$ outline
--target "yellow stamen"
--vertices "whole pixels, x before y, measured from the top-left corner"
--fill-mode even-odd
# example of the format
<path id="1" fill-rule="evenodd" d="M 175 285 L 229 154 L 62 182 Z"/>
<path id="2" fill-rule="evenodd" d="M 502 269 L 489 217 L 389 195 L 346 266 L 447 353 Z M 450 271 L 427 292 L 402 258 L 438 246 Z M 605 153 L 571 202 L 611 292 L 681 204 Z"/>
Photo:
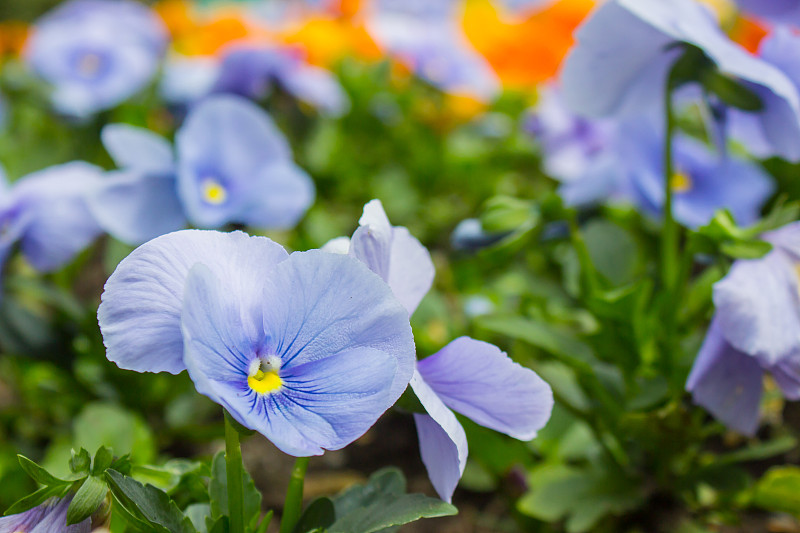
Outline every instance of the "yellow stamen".
<path id="1" fill-rule="evenodd" d="M 251 389 L 260 394 L 264 394 L 275 391 L 282 386 L 282 381 L 277 372 L 264 372 L 260 369 L 253 375 L 248 377 L 248 384 Z"/>
<path id="2" fill-rule="evenodd" d="M 207 203 L 218 205 L 226 201 L 227 195 L 226 189 L 218 182 L 212 178 L 206 178 L 202 183 L 202 191 L 203 197 Z"/>
<path id="3" fill-rule="evenodd" d="M 681 193 L 689 191 L 692 187 L 693 184 L 690 176 L 683 172 L 678 171 L 673 174 L 670 181 L 670 186 L 674 192 Z"/>

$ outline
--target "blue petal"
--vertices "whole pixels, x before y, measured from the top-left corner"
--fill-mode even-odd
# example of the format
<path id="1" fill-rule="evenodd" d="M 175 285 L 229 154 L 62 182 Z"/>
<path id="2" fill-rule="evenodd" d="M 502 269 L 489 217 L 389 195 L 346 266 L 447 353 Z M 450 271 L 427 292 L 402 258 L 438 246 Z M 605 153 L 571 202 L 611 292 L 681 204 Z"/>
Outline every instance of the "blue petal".
<path id="1" fill-rule="evenodd" d="M 407 386 L 413 372 L 415 360 L 415 349 L 407 312 L 382 280 L 359 261 L 352 257 L 312 250 L 308 252 L 294 252 L 289 259 L 272 269 L 267 279 L 263 301 L 269 303 L 264 310 L 264 327 L 270 337 L 276 341 L 275 350 L 287 365 L 300 365 L 325 358 L 346 350 L 363 347 L 386 353 L 395 358 L 397 369 L 389 397 L 395 402 Z"/>
<path id="2" fill-rule="evenodd" d="M 33 173 L 15 183 L 11 194 L 16 205 L 26 212 L 27 223 L 21 236 L 21 247 L 28 260 L 38 270 L 44 272 L 56 270 L 68 262 L 101 234 L 102 230 L 90 212 L 86 201 L 100 183 L 102 170 L 98 167 L 82 162 L 72 162 Z"/>
<path id="3" fill-rule="evenodd" d="M 645 107 L 659 101 L 659 94 L 663 94 L 669 69 L 680 52 L 663 53 L 665 49 L 674 39 L 664 34 L 645 22 L 614 0 L 597 7 L 576 33 L 577 43 L 566 56 L 561 76 L 565 101 L 569 107 L 579 114 L 592 117 L 598 117 Z"/>
<path id="4" fill-rule="evenodd" d="M 429 251 L 404 227 L 394 227 L 392 232 L 391 257 L 388 280 L 389 285 L 396 296 L 406 308 L 410 316 L 414 312 L 422 299 L 429 291 L 432 285 L 435 273 L 434 267 Z"/>
<path id="5" fill-rule="evenodd" d="M 747 435 L 752 435 L 757 431 L 759 409 L 762 392 L 762 380 L 763 372 L 757 359 L 737 350 L 725 341 L 719 321 L 715 318 L 712 322 L 687 382 L 686 389 L 692 393 L 694 402 L 704 407 L 725 425 Z"/>
<path id="6" fill-rule="evenodd" d="M 217 95 L 204 100 L 190 112 L 184 124 L 176 135 L 179 192 L 190 219 L 196 225 L 207 227 L 218 227 L 227 222 L 245 222 L 238 219 L 244 211 L 249 211 L 255 194 L 261 194 L 269 167 L 277 163 L 288 163 L 291 159 L 291 153 L 288 143 L 266 113 L 254 104 L 242 98 L 228 95 Z M 203 197 L 202 189 L 204 181 L 210 179 L 223 187 L 225 197 L 214 204 Z"/>
<path id="7" fill-rule="evenodd" d="M 553 405 L 552 389 L 534 372 L 517 364 L 496 346 L 466 337 L 460 337 L 450 343 L 437 353 L 420 361 L 417 366 L 419 373 L 447 406 L 482 425 L 522 440 L 532 440 L 549 419 Z"/>
<path id="8" fill-rule="evenodd" d="M 142 172 L 160 174 L 174 174 L 174 160 L 170 144 L 162 137 L 146 129 L 135 127 L 125 124 L 109 124 L 104 127 L 101 133 L 102 142 L 118 167 Z"/>
<path id="9" fill-rule="evenodd" d="M 71 495 L 61 499 L 52 498 L 41 504 L 25 512 L 13 515 L 0 517 L 0 533 L 16 533 L 20 532 L 39 533 L 89 533 L 91 529 L 91 518 L 86 519 L 77 524 L 67 526 L 66 519 L 67 510 L 72 500 Z"/>
<path id="10" fill-rule="evenodd" d="M 305 65 L 300 65 L 280 74 L 280 81 L 284 88 L 296 98 L 320 110 L 329 116 L 338 117 L 344 115 L 350 108 L 350 102 L 345 92 L 333 74 L 326 70 L 317 67 Z"/>
<path id="11" fill-rule="evenodd" d="M 286 453 L 299 456 L 322 454 L 325 449 L 340 449 L 362 435 L 397 398 L 391 397 L 391 386 L 396 374 L 397 360 L 391 354 L 365 346 L 349 346 L 299 364 L 300 358 L 281 357 L 282 365 L 279 373 L 282 383 L 280 390 L 262 395 L 250 389 L 247 382 L 249 366 L 259 356 L 276 354 L 272 349 L 283 342 L 262 325 L 264 310 L 271 308 L 273 300 L 269 297 L 256 301 L 247 296 L 260 290 L 260 285 L 238 287 L 243 293 L 229 290 L 202 263 L 192 267 L 186 283 L 182 320 L 186 366 L 198 390 L 224 406 L 240 423 L 263 434 Z M 328 327 L 335 330 L 348 327 L 334 315 Z M 288 286 L 281 298 L 290 300 L 295 295 Z M 341 298 L 349 296 L 347 291 L 338 293 Z M 295 255 L 288 262 L 296 261 Z"/>
<path id="12" fill-rule="evenodd" d="M 776 248 L 761 259 L 736 261 L 725 278 L 715 284 L 713 294 L 720 330 L 728 342 L 739 351 L 756 356 L 766 365 L 774 365 L 787 356 L 800 350 L 800 297 L 798 293 L 798 280 L 794 262 L 782 249 Z"/>
<path id="13" fill-rule="evenodd" d="M 783 24 L 800 24 L 800 7 L 796 0 L 736 0 L 736 2 L 742 10 L 757 16 L 769 19 L 776 23 Z"/>
<path id="14" fill-rule="evenodd" d="M 249 186 L 250 192 L 245 203 L 233 218 L 236 221 L 254 227 L 276 229 L 288 229 L 294 227 L 313 203 L 315 195 L 315 185 L 306 172 L 289 160 L 281 160 L 267 165 L 256 175 L 252 177 L 252 182 Z"/>
<path id="15" fill-rule="evenodd" d="M 785 358 L 775 365 L 769 367 L 769 371 L 782 391 L 784 396 L 789 399 L 795 401 L 800 399 L 800 354 L 794 354 Z"/>
<path id="16" fill-rule="evenodd" d="M 137 245 L 164 234 L 184 228 L 187 221 L 177 194 L 175 175 L 163 175 L 141 174 L 134 172 L 110 172 L 96 192 L 89 197 L 89 206 L 92 213 L 104 230 L 118 239 L 129 244 Z"/>
<path id="17" fill-rule="evenodd" d="M 251 291 L 273 266 L 289 257 L 281 246 L 264 237 L 251 237 L 241 232 L 227 233 L 196 230 L 184 230 L 159 237 L 139 247 L 120 263 L 107 282 L 98 311 L 98 318 L 107 351 L 107 357 L 121 368 L 145 372 L 165 371 L 175 374 L 183 371 L 183 340 L 180 328 L 181 312 L 185 280 L 191 267 L 198 263 L 204 263 L 230 290 L 257 300 L 261 294 Z"/>
<path id="18" fill-rule="evenodd" d="M 463 473 L 466 463 L 468 452 L 466 436 L 462 427 L 454 415 L 430 387 L 425 382 L 418 372 L 415 372 L 410 384 L 420 402 L 429 415 L 415 414 L 414 417 L 417 429 L 421 456 L 432 484 L 442 500 L 451 502 L 453 493 Z"/>
<path id="19" fill-rule="evenodd" d="M 359 227 L 354 233 L 351 239 L 351 249 L 350 253 L 359 259 L 384 280 L 388 280 L 391 259 L 392 237 L 392 227 L 379 200 L 372 200 L 364 206 L 363 214 L 359 221 Z"/>

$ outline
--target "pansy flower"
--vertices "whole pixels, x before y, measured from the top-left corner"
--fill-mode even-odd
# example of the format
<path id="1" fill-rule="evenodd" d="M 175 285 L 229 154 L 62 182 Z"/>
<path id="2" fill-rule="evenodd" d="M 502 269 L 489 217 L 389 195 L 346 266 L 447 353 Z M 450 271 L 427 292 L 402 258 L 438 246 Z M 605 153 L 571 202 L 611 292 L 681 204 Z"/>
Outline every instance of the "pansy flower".
<path id="1" fill-rule="evenodd" d="M 192 104 L 214 94 L 233 94 L 258 101 L 268 96 L 277 85 L 299 101 L 312 107 L 329 116 L 341 116 L 349 110 L 350 102 L 344 90 L 331 72 L 305 62 L 301 48 L 278 45 L 268 45 L 256 42 L 241 41 L 229 44 L 219 52 L 219 59 L 200 56 L 171 59 L 167 64 L 160 91 L 171 104 Z"/>
<path id="2" fill-rule="evenodd" d="M 758 56 L 764 61 L 776 67 L 788 77 L 796 88 L 800 92 L 800 36 L 785 27 L 778 27 L 761 42 L 758 51 Z M 752 155 L 762 158 L 773 156 L 786 156 L 793 155 L 792 160 L 800 158 L 799 154 L 787 154 L 780 151 L 769 141 L 768 135 L 764 128 L 764 123 L 759 120 L 757 115 L 734 109 L 730 109 L 725 117 L 728 123 L 728 132 L 732 138 L 742 143 Z"/>
<path id="3" fill-rule="evenodd" d="M 770 373 L 786 397 L 793 400 L 800 399 L 800 277 L 797 272 L 800 261 L 800 223 L 792 223 L 762 237 L 773 245 L 773 250 L 760 259 L 737 260 L 725 278 L 715 284 L 713 294 L 716 311 L 704 343 L 695 362 L 686 387 L 692 394 L 695 402 L 705 407 L 724 424 L 745 434 L 752 435 L 757 430 L 759 406 L 762 390 L 762 377 L 765 371 Z"/>
<path id="4" fill-rule="evenodd" d="M 19 243 L 21 251 L 33 267 L 42 272 L 48 272 L 56 270 L 72 260 L 74 256 L 90 244 L 103 231 L 88 209 L 88 198 L 101 183 L 102 169 L 84 162 L 74 162 L 47 168 L 25 176 L 9 185 L 0 171 L 0 189 L 2 196 L 0 203 L 0 264 L 4 263 L 14 246 Z"/>
<path id="5" fill-rule="evenodd" d="M 295 456 L 320 455 L 326 450 L 340 449 L 362 435 L 406 388 L 414 370 L 414 345 L 407 312 L 380 277 L 352 257 L 318 251 L 287 253 L 281 246 L 264 237 L 251 237 L 241 232 L 227 233 L 197 230 L 185 230 L 162 236 L 142 245 L 121 262 L 106 284 L 97 315 L 109 358 L 122 368 L 146 372 L 180 372 L 186 368 L 198 391 L 223 406 L 240 423 L 263 434 L 281 450 Z"/>
<path id="6" fill-rule="evenodd" d="M 462 427 L 451 410 L 455 410 L 482 425 L 522 440 L 531 440 L 549 419 L 553 403 L 552 390 L 536 373 L 516 363 L 494 345 L 461 336 L 433 355 L 418 362 L 410 385 L 427 413 L 414 413 L 422 459 L 434 488 L 442 499 L 449 502 L 465 467 L 468 452 L 466 436 Z M 405 228 L 391 226 L 379 200 L 373 200 L 366 205 L 357 229 L 350 240 L 348 253 L 362 261 L 385 280 L 411 314 L 432 284 L 434 272 L 429 253 Z M 342 252 L 346 241 L 339 238 L 326 245 L 328 250 Z"/>
<path id="7" fill-rule="evenodd" d="M 166 32 L 157 16 L 145 6 L 129 0 L 74 0 L 57 7 L 36 23 L 25 50 L 26 60 L 35 73 L 53 86 L 52 100 L 57 111 L 71 116 L 84 117 L 116 105 L 142 89 L 155 75 L 166 46 Z"/>
<path id="8" fill-rule="evenodd" d="M 755 114 L 767 140 L 776 152 L 789 159 L 800 158 L 800 99 L 797 89 L 786 75 L 774 66 L 752 55 L 734 43 L 723 34 L 710 11 L 694 0 L 612 0 L 599 6 L 577 32 L 577 44 L 567 57 L 561 76 L 566 103 L 579 114 L 596 117 L 620 113 L 638 113 L 645 109 L 657 108 L 664 100 L 668 74 L 685 47 L 675 45 L 683 43 L 699 48 L 716 66 L 720 72 L 737 80 L 759 97 L 763 107 Z"/>
<path id="9" fill-rule="evenodd" d="M 23 513 L 0 517 L 0 533 L 89 533 L 91 529 L 91 517 L 76 524 L 67 526 L 67 511 L 72 500 L 72 495 L 61 499 L 53 498 Z"/>
<path id="10" fill-rule="evenodd" d="M 309 176 L 292 161 L 291 149 L 284 137 L 265 112 L 250 102 L 239 97 L 220 95 L 206 100 L 191 111 L 176 135 L 175 154 L 166 140 L 146 130 L 124 125 L 108 125 L 103 132 L 103 142 L 121 170 L 110 173 L 101 189 L 92 199 L 91 206 L 94 214 L 108 232 L 126 242 L 137 244 L 162 234 L 185 227 L 187 221 L 198 227 L 217 228 L 229 223 L 237 223 L 264 228 L 288 228 L 297 223 L 314 199 L 314 186 Z"/>
<path id="11" fill-rule="evenodd" d="M 791 24 L 800 25 L 800 4 L 795 0 L 735 0 L 736 4 L 744 11 L 748 13 L 771 21 L 780 24 Z"/>
<path id="12" fill-rule="evenodd" d="M 486 101 L 496 96 L 500 88 L 499 81 L 485 60 L 471 46 L 457 23 L 460 3 L 450 0 L 439 2 L 400 2 L 396 0 L 379 0 L 365 7 L 368 29 L 378 44 L 414 73 L 431 84 L 446 92 Z"/>
<path id="13" fill-rule="evenodd" d="M 737 157 L 716 154 L 705 145 L 685 135 L 677 135 L 674 140 L 674 172 L 670 179 L 673 195 L 673 210 L 676 220 L 689 227 L 697 227 L 709 222 L 716 210 L 725 208 L 730 210 L 738 224 L 745 226 L 754 223 L 759 217 L 761 209 L 774 190 L 774 185 L 770 177 L 758 166 L 749 161 Z M 626 175 L 628 181 L 623 185 L 631 198 L 644 212 L 660 216 L 664 200 L 664 162 L 663 133 L 649 121 L 636 121 L 625 126 L 618 147 L 617 163 Z"/>

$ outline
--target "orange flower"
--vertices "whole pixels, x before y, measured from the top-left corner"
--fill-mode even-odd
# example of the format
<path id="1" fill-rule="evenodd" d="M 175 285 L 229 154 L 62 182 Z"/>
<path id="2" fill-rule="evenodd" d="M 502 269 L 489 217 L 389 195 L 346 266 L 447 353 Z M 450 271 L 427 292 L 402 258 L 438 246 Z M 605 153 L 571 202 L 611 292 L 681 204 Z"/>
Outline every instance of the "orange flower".
<path id="1" fill-rule="evenodd" d="M 173 45 L 175 50 L 185 55 L 212 55 L 231 42 L 245 39 L 253 41 L 269 41 L 274 39 L 267 30 L 248 21 L 244 13 L 234 6 L 226 6 L 222 9 L 216 10 L 212 15 L 205 17 L 193 12 L 191 3 L 186 0 L 163 0 L 154 7 L 162 18 L 173 37 Z"/>
<path id="2" fill-rule="evenodd" d="M 17 55 L 21 54 L 23 48 L 29 32 L 29 28 L 24 22 L 18 21 L 5 21 L 0 24 L 0 55 Z"/>
<path id="3" fill-rule="evenodd" d="M 381 55 L 379 48 L 367 31 L 364 24 L 348 18 L 332 18 L 320 16 L 315 16 L 305 20 L 299 27 L 288 30 L 282 35 L 282 40 L 288 44 L 303 46 L 307 53 L 307 61 L 312 64 L 329 67 L 344 56 L 353 56 L 370 60 L 379 59 Z"/>
<path id="4" fill-rule="evenodd" d="M 757 53 L 760 44 L 763 39 L 768 33 L 767 29 L 752 19 L 739 16 L 736 20 L 730 33 L 732 39 L 739 44 L 752 53 Z"/>
<path id="5" fill-rule="evenodd" d="M 469 0 L 466 5 L 463 22 L 465 32 L 472 45 L 484 56 L 500 78 L 504 85 L 516 88 L 530 88 L 553 77 L 557 72 L 565 55 L 574 42 L 573 33 L 595 4 L 594 0 L 560 0 L 523 20 L 510 22 L 503 19 L 497 9 L 490 0 Z"/>

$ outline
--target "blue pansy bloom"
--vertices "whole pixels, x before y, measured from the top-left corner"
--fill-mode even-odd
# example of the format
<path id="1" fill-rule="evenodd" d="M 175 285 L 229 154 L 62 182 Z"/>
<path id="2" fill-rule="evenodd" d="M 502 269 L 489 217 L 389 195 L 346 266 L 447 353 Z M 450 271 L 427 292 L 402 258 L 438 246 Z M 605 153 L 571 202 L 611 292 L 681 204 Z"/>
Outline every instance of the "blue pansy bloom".
<path id="1" fill-rule="evenodd" d="M 109 174 L 103 186 L 92 199 L 91 206 L 96 217 L 108 232 L 123 241 L 138 244 L 162 234 L 185 227 L 187 221 L 198 227 L 217 228 L 229 223 L 239 223 L 262 228 L 287 228 L 295 225 L 314 200 L 314 186 L 309 176 L 293 162 L 290 147 L 281 132 L 262 109 L 243 98 L 226 94 L 209 98 L 193 108 L 176 134 L 175 155 L 166 140 L 146 130 L 124 125 L 108 125 L 103 132 L 103 143 L 121 170 Z"/>
<path id="2" fill-rule="evenodd" d="M 190 105 L 212 94 L 226 93 L 239 95 L 254 100 L 261 100 L 270 94 L 274 86 L 278 86 L 297 99 L 327 115 L 336 117 L 345 114 L 350 108 L 349 98 L 333 74 L 327 70 L 306 63 L 299 49 L 289 47 L 269 46 L 257 43 L 236 42 L 227 46 L 221 53 L 221 60 L 217 61 L 207 58 L 174 58 L 167 63 L 161 89 L 163 96 L 172 104 Z"/>
<path id="3" fill-rule="evenodd" d="M 752 55 L 728 39 L 720 29 L 709 10 L 694 0 L 612 0 L 599 6 L 577 32 L 577 44 L 566 58 L 561 77 L 566 101 L 569 107 L 583 115 L 597 117 L 614 114 L 639 113 L 644 109 L 657 108 L 664 100 L 668 73 L 683 50 L 674 44 L 681 42 L 696 46 L 712 60 L 720 71 L 738 80 L 760 97 L 763 107 L 756 115 L 765 136 L 775 152 L 788 159 L 800 159 L 800 97 L 796 88 L 787 76 L 776 67 Z"/>
<path id="4" fill-rule="evenodd" d="M 25 53 L 26 60 L 34 72 L 53 86 L 52 100 L 57 111 L 71 116 L 84 117 L 116 105 L 142 89 L 154 77 L 166 46 L 166 30 L 156 15 L 145 6 L 129 0 L 73 0 L 55 9 L 38 21 L 28 42 Z"/>
<path id="5" fill-rule="evenodd" d="M 689 227 L 697 227 L 709 222 L 717 209 L 729 209 L 740 226 L 752 224 L 759 218 L 761 208 L 775 189 L 770 177 L 757 165 L 745 159 L 716 153 L 706 145 L 683 134 L 677 134 L 673 144 L 674 173 L 670 180 L 673 191 L 673 210 L 676 220 Z M 613 134 L 602 147 L 587 160 L 575 177 L 563 181 L 559 191 L 568 205 L 583 205 L 611 199 L 632 202 L 646 213 L 659 217 L 664 203 L 664 146 L 662 128 L 654 121 L 643 119 L 630 119 L 618 123 Z M 579 137 L 573 137 L 568 141 L 579 145 L 572 150 L 583 149 L 585 141 Z"/>
<path id="6" fill-rule="evenodd" d="M 0 517 L 0 533 L 89 533 L 91 529 L 91 518 L 86 519 L 77 524 L 67 526 L 67 511 L 73 496 L 69 496 L 61 499 L 53 498 L 23 513 Z"/>
<path id="7" fill-rule="evenodd" d="M 551 388 L 534 372 L 517 364 L 494 345 L 461 336 L 433 355 L 418 362 L 410 384 L 427 413 L 415 413 L 421 455 L 432 484 L 441 498 L 449 502 L 465 467 L 468 451 L 466 435 L 451 409 L 461 413 L 482 425 L 522 440 L 531 440 L 548 420 L 552 409 L 553 401 Z M 411 315 L 432 284 L 434 271 L 429 252 L 405 228 L 391 226 L 379 200 L 373 200 L 366 205 L 357 229 L 350 240 L 348 252 L 362 261 L 386 281 Z M 340 238 L 329 243 L 324 249 L 342 252 L 347 243 Z"/>
<path id="8" fill-rule="evenodd" d="M 761 59 L 779 69 L 789 78 L 796 88 L 800 91 L 800 37 L 788 28 L 784 27 L 778 27 L 760 43 L 758 54 Z M 785 155 L 770 142 L 763 123 L 759 121 L 757 115 L 732 109 L 725 116 L 729 124 L 728 131 L 731 137 L 741 142 L 751 154 L 761 158 Z"/>
<path id="9" fill-rule="evenodd" d="M 264 237 L 251 237 L 241 232 L 227 233 L 198 230 L 184 230 L 156 238 L 143 245 L 121 262 L 106 284 L 97 315 L 109 358 L 123 368 L 146 372 L 179 372 L 186 368 L 198 391 L 225 407 L 238 422 L 263 434 L 284 452 L 295 456 L 320 455 L 324 450 L 340 449 L 359 437 L 402 395 L 413 373 L 415 350 L 407 312 L 384 282 L 355 258 L 318 251 L 288 253 L 279 245 Z"/>
<path id="10" fill-rule="evenodd" d="M 757 429 L 763 374 L 769 372 L 786 397 L 793 400 L 800 399 L 800 277 L 797 272 L 800 261 L 800 223 L 793 223 L 764 235 L 764 239 L 773 245 L 773 250 L 760 259 L 736 261 L 727 276 L 714 285 L 713 296 L 716 311 L 704 343 L 695 362 L 686 387 L 692 393 L 694 401 L 708 409 L 714 416 L 728 426 L 748 435 L 754 434 Z"/>
<path id="11" fill-rule="evenodd" d="M 800 24 L 800 4 L 795 0 L 735 0 L 739 7 L 744 11 L 780 24 Z"/>
<path id="12" fill-rule="evenodd" d="M 705 145 L 684 135 L 677 135 L 674 140 L 674 173 L 670 180 L 673 191 L 673 210 L 676 220 L 689 227 L 696 227 L 708 223 L 716 210 L 724 208 L 729 209 L 739 225 L 750 225 L 759 219 L 761 209 L 774 190 L 774 185 L 771 179 L 760 167 L 749 161 L 735 157 L 716 154 Z M 626 187 L 634 202 L 646 212 L 656 215 L 661 213 L 664 200 L 664 162 L 663 133 L 647 121 L 637 122 L 625 126 L 625 133 L 619 142 L 618 163 L 627 175 Z"/>
<path id="13" fill-rule="evenodd" d="M 42 272 L 54 271 L 63 266 L 101 234 L 102 230 L 90 212 L 86 200 L 99 185 L 103 169 L 83 162 L 73 162 L 47 168 L 26 176 L 9 185 L 0 171 L 0 190 L 2 197 L 0 204 L 0 264 L 5 262 L 14 245 L 19 244 L 23 254 L 33 267 Z"/>
<path id="14" fill-rule="evenodd" d="M 224 51 L 216 80 L 211 89 L 212 93 L 232 93 L 259 100 L 268 95 L 275 83 L 299 100 L 331 116 L 340 116 L 349 110 L 350 102 L 345 92 L 332 73 L 324 69 L 307 64 L 302 58 L 299 50 L 248 44 L 233 44 Z"/>
<path id="15" fill-rule="evenodd" d="M 395 0 L 381 0 L 369 6 L 367 15 L 368 29 L 376 40 L 395 57 L 421 78 L 446 92 L 467 96 L 487 101 L 497 95 L 500 90 L 499 80 L 485 59 L 473 49 L 458 25 L 458 15 L 461 3 L 450 0 L 435 2 L 402 2 Z"/>

